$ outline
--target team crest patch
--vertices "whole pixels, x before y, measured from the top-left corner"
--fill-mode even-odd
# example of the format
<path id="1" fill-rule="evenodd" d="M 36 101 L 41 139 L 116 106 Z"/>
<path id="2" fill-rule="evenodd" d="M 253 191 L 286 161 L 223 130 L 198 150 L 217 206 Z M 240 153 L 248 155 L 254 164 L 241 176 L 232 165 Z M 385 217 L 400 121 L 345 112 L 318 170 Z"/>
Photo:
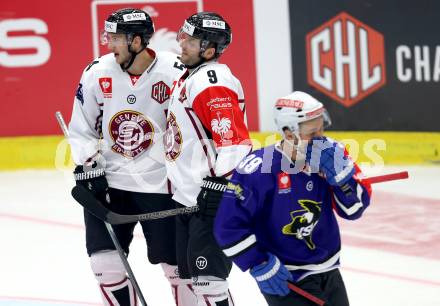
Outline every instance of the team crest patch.
<path id="1" fill-rule="evenodd" d="M 291 191 L 291 180 L 289 174 L 288 174 L 284 172 L 280 172 L 278 175 L 278 192 L 279 194 L 288 193 Z"/>
<path id="2" fill-rule="evenodd" d="M 181 153 L 182 145 L 183 141 L 181 132 L 179 127 L 177 123 L 175 115 L 171 112 L 170 112 L 167 119 L 166 130 L 163 140 L 165 149 L 165 156 L 167 160 L 172 161 L 176 160 Z"/>
<path id="3" fill-rule="evenodd" d="M 103 77 L 105 78 L 99 78 L 99 84 L 104 97 L 105 98 L 112 98 L 112 78 L 108 77 Z"/>
<path id="4" fill-rule="evenodd" d="M 145 118 L 141 113 L 129 110 L 126 110 L 119 112 L 112 117 L 109 123 L 109 133 L 114 142 L 111 148 L 115 152 L 129 158 L 134 158 L 148 149 L 149 146 L 153 143 L 154 129 L 152 123 Z"/>

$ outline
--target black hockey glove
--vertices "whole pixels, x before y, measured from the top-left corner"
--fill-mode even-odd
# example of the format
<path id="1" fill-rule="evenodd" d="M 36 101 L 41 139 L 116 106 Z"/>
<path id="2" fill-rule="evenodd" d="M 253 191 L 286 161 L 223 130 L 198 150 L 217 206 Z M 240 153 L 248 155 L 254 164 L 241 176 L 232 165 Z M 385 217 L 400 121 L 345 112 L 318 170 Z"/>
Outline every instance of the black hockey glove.
<path id="1" fill-rule="evenodd" d="M 77 165 L 73 173 L 75 178 L 76 185 L 80 185 L 86 188 L 91 191 L 98 200 L 109 203 L 110 202 L 108 194 L 108 184 L 105 176 L 105 172 L 103 167 L 95 161 L 90 165 L 85 166 L 81 165 Z"/>
<path id="2" fill-rule="evenodd" d="M 199 215 L 211 217 L 215 217 L 218 208 L 221 200 L 222 200 L 223 194 L 226 189 L 228 182 L 227 178 L 221 177 L 210 177 L 208 176 L 203 179 L 203 181 L 200 192 L 197 198 L 197 203 L 199 207 Z"/>

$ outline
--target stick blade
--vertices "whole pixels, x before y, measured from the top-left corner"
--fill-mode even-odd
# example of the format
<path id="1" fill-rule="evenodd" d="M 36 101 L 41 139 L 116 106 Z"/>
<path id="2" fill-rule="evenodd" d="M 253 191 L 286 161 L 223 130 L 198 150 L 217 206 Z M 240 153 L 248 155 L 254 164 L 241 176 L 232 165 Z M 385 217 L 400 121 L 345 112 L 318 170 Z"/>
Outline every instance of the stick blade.
<path id="1" fill-rule="evenodd" d="M 71 192 L 71 194 L 75 200 L 89 212 L 98 218 L 103 221 L 107 221 L 107 217 L 109 210 L 103 206 L 101 202 L 95 198 L 93 194 L 87 189 L 83 186 L 74 186 Z"/>

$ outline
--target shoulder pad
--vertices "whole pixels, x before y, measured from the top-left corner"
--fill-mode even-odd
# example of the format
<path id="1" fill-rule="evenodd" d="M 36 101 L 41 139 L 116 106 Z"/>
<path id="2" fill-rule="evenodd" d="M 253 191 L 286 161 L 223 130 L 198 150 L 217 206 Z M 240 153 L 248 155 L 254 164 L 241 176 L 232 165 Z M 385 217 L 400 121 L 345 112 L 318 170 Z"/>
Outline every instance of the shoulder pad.
<path id="1" fill-rule="evenodd" d="M 161 52 L 156 52 L 156 55 L 160 61 L 162 61 L 164 64 L 169 65 L 179 72 L 183 72 L 185 69 L 185 65 L 181 63 L 180 58 L 181 57 L 176 54 L 168 51 L 159 51 Z"/>
<path id="2" fill-rule="evenodd" d="M 236 168 L 236 171 L 241 174 L 248 174 L 257 173 L 263 163 L 263 156 L 260 156 L 259 152 L 257 152 L 261 150 L 258 150 L 251 153 L 247 156 L 240 162 Z"/>
<path id="3" fill-rule="evenodd" d="M 195 97 L 204 90 L 209 87 L 216 86 L 226 87 L 239 94 L 239 89 L 236 82 L 229 69 L 226 65 L 220 64 L 209 64 L 198 69 L 187 79 L 187 83 L 191 85 L 191 94 Z"/>
<path id="4" fill-rule="evenodd" d="M 98 63 L 99 63 L 99 58 L 98 58 L 94 60 L 85 68 L 85 72 L 89 71 L 92 67 L 93 66 Z"/>

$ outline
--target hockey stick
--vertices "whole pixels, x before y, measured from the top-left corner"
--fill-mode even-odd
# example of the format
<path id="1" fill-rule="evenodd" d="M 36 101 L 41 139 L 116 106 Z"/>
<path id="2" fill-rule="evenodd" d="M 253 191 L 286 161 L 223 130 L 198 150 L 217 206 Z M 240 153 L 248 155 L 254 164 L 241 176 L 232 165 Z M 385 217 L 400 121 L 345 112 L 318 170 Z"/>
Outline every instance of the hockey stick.
<path id="1" fill-rule="evenodd" d="M 164 218 L 181 214 L 188 214 L 196 212 L 200 209 L 198 206 L 187 207 L 167 210 L 160 211 L 149 213 L 133 215 L 123 215 L 112 212 L 108 209 L 99 201 L 85 188 L 81 186 L 75 186 L 72 190 L 72 195 L 77 201 L 81 205 L 94 215 L 100 219 L 111 224 L 120 224 Z M 408 171 L 363 178 L 360 180 L 366 180 L 373 184 L 383 182 L 408 178 Z"/>
<path id="2" fill-rule="evenodd" d="M 389 174 L 362 178 L 361 181 L 367 181 L 371 184 L 385 182 L 394 180 L 407 179 L 409 176 L 407 171 L 403 171 L 401 172 L 393 173 Z M 322 306 L 326 303 L 323 300 L 315 296 L 295 285 L 289 282 L 288 285 L 289 289 L 309 300 L 317 304 L 318 305 Z"/>
<path id="3" fill-rule="evenodd" d="M 119 256 L 122 262 L 136 293 L 139 297 L 140 302 L 144 306 L 148 306 L 131 268 L 126 257 L 125 253 L 120 245 L 117 237 L 115 233 L 111 224 L 102 219 L 101 219 L 104 223 L 109 234 L 115 246 Z M 64 136 L 68 139 L 69 135 L 68 129 L 61 112 L 57 111 L 55 114 L 57 120 L 63 132 Z M 87 189 L 81 186 L 83 188 L 87 191 Z M 104 208 L 106 207 L 101 204 Z M 73 194 L 73 189 L 72 192 Z"/>
<path id="4" fill-rule="evenodd" d="M 317 297 L 304 290 L 297 286 L 289 282 L 288 281 L 288 285 L 289 289 L 296 293 L 313 302 L 317 304 L 318 305 L 323 306 L 325 303 L 326 302 Z"/>
<path id="5" fill-rule="evenodd" d="M 188 214 L 196 212 L 200 209 L 198 206 L 187 207 L 165 210 L 143 214 L 131 215 L 123 215 L 115 213 L 106 208 L 99 200 L 97 200 L 89 190 L 82 186 L 75 186 L 71 192 L 74 199 L 81 205 L 91 213 L 100 219 L 111 224 L 121 224 L 165 218 L 181 214 Z"/>
<path id="6" fill-rule="evenodd" d="M 407 171 L 404 171 L 400 172 L 383 175 L 375 176 L 371 177 L 361 178 L 361 180 L 367 181 L 371 184 L 379 183 L 384 182 L 390 181 L 403 179 L 407 179 L 409 176 Z"/>

